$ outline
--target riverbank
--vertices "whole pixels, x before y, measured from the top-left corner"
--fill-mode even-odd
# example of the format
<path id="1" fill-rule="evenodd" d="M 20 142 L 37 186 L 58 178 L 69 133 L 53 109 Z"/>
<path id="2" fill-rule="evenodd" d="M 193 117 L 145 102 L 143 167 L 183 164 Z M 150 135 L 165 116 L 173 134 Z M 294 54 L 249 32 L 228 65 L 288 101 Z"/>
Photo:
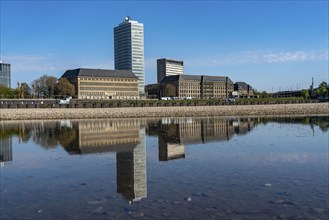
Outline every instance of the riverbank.
<path id="1" fill-rule="evenodd" d="M 53 119 L 76 119 L 111 118 L 138 118 L 161 117 L 195 117 L 218 116 L 246 116 L 250 115 L 264 116 L 271 115 L 275 116 L 284 115 L 329 115 L 329 103 L 310 103 L 306 104 L 285 104 L 263 105 L 223 106 L 195 106 L 173 107 L 147 107 L 113 108 L 93 108 L 73 109 L 69 108 L 65 109 L 60 108 L 34 109 L 0 109 L 0 120 L 30 120 Z"/>

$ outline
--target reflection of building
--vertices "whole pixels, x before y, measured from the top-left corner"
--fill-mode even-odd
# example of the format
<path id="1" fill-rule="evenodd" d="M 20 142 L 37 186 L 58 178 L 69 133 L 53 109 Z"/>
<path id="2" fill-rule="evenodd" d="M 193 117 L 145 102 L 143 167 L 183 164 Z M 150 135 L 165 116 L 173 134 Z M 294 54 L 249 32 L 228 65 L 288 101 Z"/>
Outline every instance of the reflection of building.
<path id="1" fill-rule="evenodd" d="M 75 92 L 76 96 L 80 99 L 136 99 L 139 97 L 138 86 L 138 79 L 131 71 L 125 70 L 112 70 L 96 69 L 92 69 L 78 68 L 80 69 L 68 70 L 62 75 L 62 78 L 67 78 L 75 87 Z"/>
<path id="2" fill-rule="evenodd" d="M 185 146 L 182 144 L 172 144 L 167 142 L 160 138 L 159 137 L 158 143 L 159 157 L 159 161 L 165 161 L 182 158 L 185 158 Z"/>
<path id="3" fill-rule="evenodd" d="M 146 153 L 145 132 L 145 128 L 141 128 L 141 121 L 138 119 L 122 119 L 118 120 L 105 120 L 83 121 L 77 121 L 72 123 L 72 127 L 73 133 L 67 130 L 65 136 L 69 135 L 75 137 L 63 147 L 71 154 L 84 154 L 104 152 L 116 152 L 117 176 L 117 192 L 122 194 L 123 197 L 130 201 L 136 201 L 147 197 L 146 170 Z"/>
<path id="4" fill-rule="evenodd" d="M 109 120 L 102 121 L 98 120 L 94 121 L 80 121 L 78 124 L 78 145 L 80 149 L 81 153 L 87 153 L 107 151 L 120 151 L 121 148 L 126 148 L 133 149 L 134 146 L 140 143 L 140 125 L 139 120 L 130 119 L 132 120 L 119 120 L 107 121 Z"/>
<path id="5" fill-rule="evenodd" d="M 141 129 L 140 137 L 141 139 L 141 144 L 138 144 L 133 150 L 125 152 L 118 152 L 116 156 L 117 162 L 117 192 L 122 194 L 124 198 L 130 201 L 138 201 L 142 199 L 147 197 L 146 169 L 146 159 L 145 136 L 145 129 Z"/>
<path id="6" fill-rule="evenodd" d="M 238 118 L 237 120 L 233 121 L 234 130 L 236 134 L 241 135 L 247 134 L 247 133 L 251 131 L 251 130 L 255 125 L 255 120 L 253 120 L 249 118 Z"/>
<path id="7" fill-rule="evenodd" d="M 124 21 L 114 28 L 114 45 L 115 67 L 116 70 L 129 70 L 133 72 L 139 79 L 139 89 L 140 93 L 144 93 L 144 84 L 145 78 L 144 69 L 144 37 L 143 24 L 136 21 L 131 21 L 128 15 Z"/>
<path id="8" fill-rule="evenodd" d="M 170 59 L 166 59 L 165 58 L 161 59 L 158 59 L 157 62 L 157 82 L 160 83 L 165 77 L 175 75 L 182 75 L 184 72 L 183 65 L 183 61 L 179 61 Z"/>
<path id="9" fill-rule="evenodd" d="M 13 160 L 12 153 L 12 140 L 10 136 L 9 138 L 5 139 L 0 139 L 0 161 L 1 163 L 4 162 L 12 161 Z"/>
<path id="10" fill-rule="evenodd" d="M 184 98 L 188 97 L 195 98 L 226 98 L 230 96 L 233 90 L 233 83 L 229 77 L 219 76 L 194 75 L 175 75 L 166 77 L 161 81 L 160 86 L 160 97 L 175 97 Z"/>
<path id="11" fill-rule="evenodd" d="M 255 126 L 254 120 L 249 118 L 236 120 L 219 118 L 164 118 L 156 124 L 158 128 L 156 132 L 158 136 L 159 150 L 159 161 L 166 161 L 181 158 L 185 158 L 185 146 L 189 144 L 194 144 L 212 142 L 225 141 L 230 139 L 235 133 L 240 134 L 248 132 Z M 150 122 L 151 129 L 155 131 L 155 125 Z"/>
<path id="12" fill-rule="evenodd" d="M 0 85 L 10 88 L 11 86 L 11 71 L 10 64 L 1 63 L 3 62 L 0 59 Z"/>

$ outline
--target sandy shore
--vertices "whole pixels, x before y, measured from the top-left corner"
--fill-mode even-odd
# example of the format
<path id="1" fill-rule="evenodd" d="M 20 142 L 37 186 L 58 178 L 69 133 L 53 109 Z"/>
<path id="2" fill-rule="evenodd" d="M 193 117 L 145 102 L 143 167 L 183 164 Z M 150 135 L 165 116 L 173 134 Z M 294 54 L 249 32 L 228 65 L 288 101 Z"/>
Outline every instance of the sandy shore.
<path id="1" fill-rule="evenodd" d="M 210 116 L 237 116 L 258 115 L 256 116 L 272 115 L 276 116 L 283 115 L 329 115 L 329 103 L 311 103 L 307 104 L 288 104 L 266 105 L 221 106 L 206 106 L 172 107 L 158 107 L 114 108 L 94 108 L 82 109 L 80 108 L 76 109 L 72 108 L 66 109 L 0 109 L 0 120 L 21 120 L 54 119 L 79 119 L 102 118 L 138 118 L 161 117 L 181 117 L 185 116 L 194 117 L 201 116 L 199 117 Z"/>

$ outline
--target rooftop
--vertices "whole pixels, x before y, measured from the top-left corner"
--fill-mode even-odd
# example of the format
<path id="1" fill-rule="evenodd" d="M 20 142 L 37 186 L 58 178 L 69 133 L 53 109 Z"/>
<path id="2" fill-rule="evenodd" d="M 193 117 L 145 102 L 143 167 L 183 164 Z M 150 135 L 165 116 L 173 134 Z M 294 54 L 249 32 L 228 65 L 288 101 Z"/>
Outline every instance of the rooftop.
<path id="1" fill-rule="evenodd" d="M 201 81 L 203 77 L 203 81 L 212 82 L 220 81 L 224 81 L 228 80 L 228 81 L 233 83 L 231 79 L 229 77 L 223 76 L 216 76 L 198 75 L 175 75 L 171 76 L 168 76 L 164 78 L 161 82 L 168 82 L 180 80 L 193 80 L 202 82 Z"/>
<path id="2" fill-rule="evenodd" d="M 115 70 L 97 69 L 93 69 L 81 68 L 77 68 L 79 69 L 68 70 L 61 76 L 64 78 L 74 78 L 83 76 L 98 77 L 105 77 L 124 78 L 131 78 L 138 79 L 138 77 L 133 74 L 132 71 L 126 70 Z"/>

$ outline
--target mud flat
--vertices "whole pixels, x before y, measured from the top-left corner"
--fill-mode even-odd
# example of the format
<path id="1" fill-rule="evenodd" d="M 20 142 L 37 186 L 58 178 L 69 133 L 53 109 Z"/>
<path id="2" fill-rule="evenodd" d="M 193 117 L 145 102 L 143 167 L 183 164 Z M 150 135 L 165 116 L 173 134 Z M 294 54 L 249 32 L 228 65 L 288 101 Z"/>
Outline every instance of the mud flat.
<path id="1" fill-rule="evenodd" d="M 78 119 L 121 118 L 134 118 L 167 117 L 196 117 L 219 116 L 246 116 L 251 115 L 258 116 L 303 115 L 329 115 L 329 103 L 309 103 L 307 104 L 287 104 L 265 105 L 247 105 L 239 106 L 241 105 L 219 106 L 195 106 L 173 107 L 145 107 L 113 108 L 66 108 L 68 109 L 60 108 L 56 109 L 52 108 L 42 109 L 0 109 L 0 120 L 18 120 L 65 119 Z"/>

